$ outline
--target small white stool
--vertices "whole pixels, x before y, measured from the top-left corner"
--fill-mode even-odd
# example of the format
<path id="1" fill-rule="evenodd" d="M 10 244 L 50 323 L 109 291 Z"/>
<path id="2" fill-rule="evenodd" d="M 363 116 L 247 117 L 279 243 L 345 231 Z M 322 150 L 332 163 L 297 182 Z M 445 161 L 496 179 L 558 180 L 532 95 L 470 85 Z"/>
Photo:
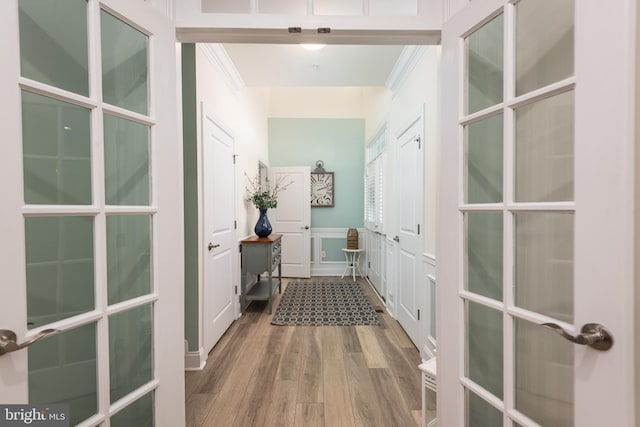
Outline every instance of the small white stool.
<path id="1" fill-rule="evenodd" d="M 364 249 L 352 249 L 342 248 L 343 253 L 344 252 L 346 260 L 346 264 L 345 269 L 341 278 L 345 278 L 344 277 L 350 269 L 354 282 L 356 279 L 356 269 L 361 277 L 364 278 L 364 277 L 359 267 L 359 258 L 361 253 L 364 252 Z"/>

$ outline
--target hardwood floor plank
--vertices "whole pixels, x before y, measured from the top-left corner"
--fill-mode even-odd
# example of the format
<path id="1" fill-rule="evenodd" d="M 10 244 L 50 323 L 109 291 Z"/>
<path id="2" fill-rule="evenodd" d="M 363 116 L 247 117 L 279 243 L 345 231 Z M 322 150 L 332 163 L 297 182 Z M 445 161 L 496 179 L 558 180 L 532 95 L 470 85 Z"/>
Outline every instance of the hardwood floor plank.
<path id="1" fill-rule="evenodd" d="M 233 423 L 233 427 L 263 426 L 267 418 L 268 412 L 275 386 L 275 380 L 280 354 L 266 352 L 262 354 L 242 399 L 242 402 L 237 411 L 237 415 Z"/>
<path id="2" fill-rule="evenodd" d="M 210 410 L 213 403 L 212 395 L 207 394 L 192 394 L 186 403 L 186 427 L 197 427 L 202 426 Z"/>
<path id="3" fill-rule="evenodd" d="M 359 325 L 355 327 L 367 364 L 368 368 L 387 368 L 388 365 L 374 332 L 374 328 L 371 327 Z"/>
<path id="4" fill-rule="evenodd" d="M 362 353 L 362 349 L 358 335 L 355 326 L 345 326 L 340 328 L 342 336 L 344 352 L 347 353 Z"/>
<path id="5" fill-rule="evenodd" d="M 297 327 L 275 326 L 273 327 L 285 328 L 287 331 L 287 340 L 282 358 L 280 360 L 280 364 L 278 368 L 277 378 L 281 380 L 292 380 L 296 381 L 299 379 L 302 368 L 302 358 L 304 346 L 304 329 Z"/>
<path id="6" fill-rule="evenodd" d="M 267 409 L 266 418 L 264 422 L 264 427 L 292 427 L 295 421 L 297 388 L 298 384 L 295 380 L 275 380 L 275 384 L 273 392 L 270 396 L 270 401 Z"/>
<path id="7" fill-rule="evenodd" d="M 387 331 L 380 329 L 374 329 L 374 333 L 387 361 L 389 361 L 389 368 L 395 377 L 399 387 L 400 392 L 408 407 L 412 410 L 421 409 L 421 378 L 415 374 L 419 372 L 420 357 L 415 347 L 411 349 L 397 347 L 390 339 Z"/>
<path id="8" fill-rule="evenodd" d="M 301 328 L 303 329 L 303 355 L 302 370 L 299 381 L 297 401 L 301 403 L 319 403 L 323 402 L 323 372 L 322 357 L 321 334 L 321 328 L 317 327 L 306 326 Z"/>
<path id="9" fill-rule="evenodd" d="M 346 427 L 355 426 L 354 414 L 351 406 L 344 403 L 350 401 L 350 397 L 343 348 L 342 334 L 339 326 L 325 326 L 321 327 L 322 333 L 322 350 L 324 394 L 324 418 L 326 426 L 335 426 Z"/>
<path id="10" fill-rule="evenodd" d="M 323 403 L 297 403 L 296 408 L 295 420 L 294 427 L 339 427 L 325 424 Z"/>
<path id="11" fill-rule="evenodd" d="M 382 426 L 416 426 L 416 425 L 410 410 L 400 396 L 398 385 L 389 369 L 373 368 L 370 373 L 375 392 L 378 399 L 383 420 Z"/>
<path id="12" fill-rule="evenodd" d="M 361 353 L 347 353 L 345 356 L 345 361 L 350 393 L 355 421 L 355 425 L 359 427 L 382 426 L 384 421 L 380 412 L 380 407 L 375 393 L 373 392 L 374 388 L 367 366 L 365 356 Z"/>

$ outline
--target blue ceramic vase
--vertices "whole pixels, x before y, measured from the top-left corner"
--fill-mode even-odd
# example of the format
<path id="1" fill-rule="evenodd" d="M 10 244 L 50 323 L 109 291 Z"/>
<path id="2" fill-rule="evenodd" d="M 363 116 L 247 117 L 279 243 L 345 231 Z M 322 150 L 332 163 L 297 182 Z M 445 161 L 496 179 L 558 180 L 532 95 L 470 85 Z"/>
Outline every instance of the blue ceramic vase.
<path id="1" fill-rule="evenodd" d="M 255 234 L 260 237 L 265 237 L 269 236 L 272 232 L 272 227 L 267 216 L 267 209 L 259 209 L 260 215 L 254 229 Z"/>

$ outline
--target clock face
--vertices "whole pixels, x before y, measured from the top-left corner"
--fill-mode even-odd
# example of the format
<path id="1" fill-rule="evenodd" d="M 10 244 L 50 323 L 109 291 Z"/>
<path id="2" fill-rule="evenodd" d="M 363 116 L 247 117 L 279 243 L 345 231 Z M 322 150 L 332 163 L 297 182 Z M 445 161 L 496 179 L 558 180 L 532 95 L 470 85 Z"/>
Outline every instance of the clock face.
<path id="1" fill-rule="evenodd" d="M 327 172 L 325 173 L 311 173 L 311 206 L 322 206 L 329 207 L 334 206 L 334 172 Z"/>

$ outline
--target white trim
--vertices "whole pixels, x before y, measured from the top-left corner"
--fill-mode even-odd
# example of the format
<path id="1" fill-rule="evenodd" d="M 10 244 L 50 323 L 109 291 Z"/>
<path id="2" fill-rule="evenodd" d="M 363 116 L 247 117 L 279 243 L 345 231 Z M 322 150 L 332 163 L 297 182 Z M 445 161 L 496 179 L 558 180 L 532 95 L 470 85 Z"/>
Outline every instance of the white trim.
<path id="1" fill-rule="evenodd" d="M 207 358 L 207 354 L 201 346 L 197 351 L 185 351 L 185 371 L 199 371 L 203 369 L 206 364 Z M 188 343 L 185 340 L 185 350 Z"/>
<path id="2" fill-rule="evenodd" d="M 197 44 L 198 47 L 211 64 L 217 66 L 222 70 L 225 80 L 230 87 L 237 91 L 241 90 L 246 86 L 239 72 L 233 63 L 227 52 L 221 44 L 205 43 L 203 44 Z"/>
<path id="3" fill-rule="evenodd" d="M 384 85 L 394 92 L 393 97 L 395 95 L 411 73 L 420 59 L 421 59 L 426 50 L 426 46 L 422 45 L 412 46 L 405 46 L 389 75 Z"/>
<path id="4" fill-rule="evenodd" d="M 436 260 L 435 255 L 425 253 L 422 254 L 423 260 L 424 262 L 434 267 L 435 267 L 436 263 Z M 435 278 L 432 279 L 435 281 Z"/>
<path id="5" fill-rule="evenodd" d="M 311 260 L 311 276 L 340 276 L 344 273 L 345 260 L 335 261 L 323 261 L 321 257 L 322 244 L 321 243 L 323 239 L 346 239 L 348 228 L 312 228 L 310 237 L 313 243 L 313 256 Z M 365 248 L 365 252 L 361 253 L 360 263 L 364 266 L 367 261 L 367 254 L 364 242 L 364 238 L 365 228 L 358 228 L 359 248 Z"/>

